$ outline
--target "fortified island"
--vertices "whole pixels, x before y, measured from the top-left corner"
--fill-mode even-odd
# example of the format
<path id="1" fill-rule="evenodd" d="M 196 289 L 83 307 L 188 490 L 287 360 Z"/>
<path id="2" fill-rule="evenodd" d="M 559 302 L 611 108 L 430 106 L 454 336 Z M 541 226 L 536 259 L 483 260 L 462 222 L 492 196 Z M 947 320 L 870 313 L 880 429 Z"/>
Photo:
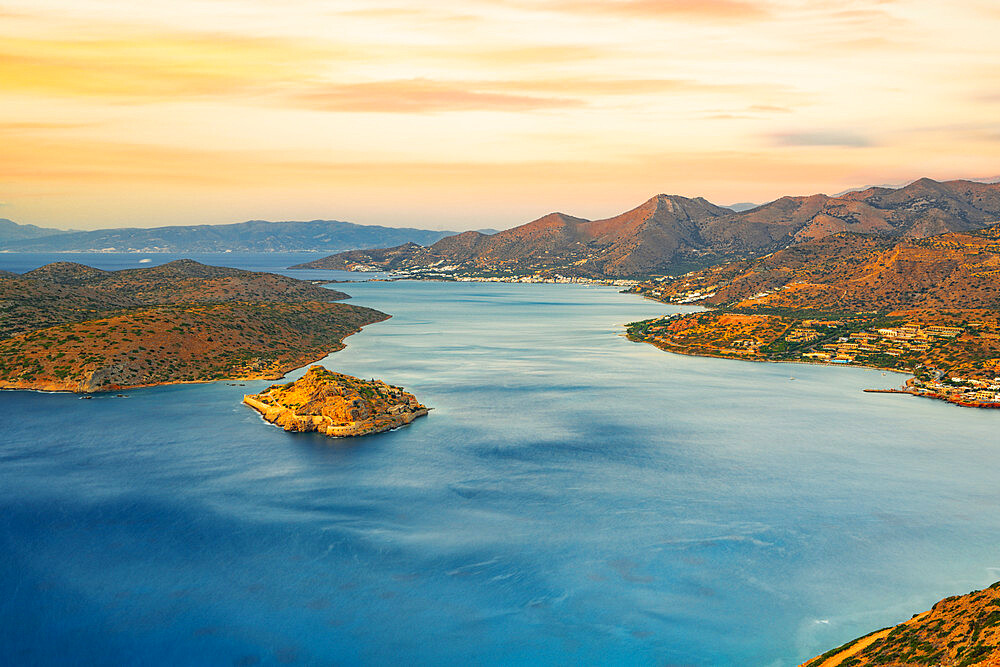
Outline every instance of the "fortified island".
<path id="1" fill-rule="evenodd" d="M 361 436 L 382 432 L 410 424 L 415 418 L 428 415 L 428 408 L 418 402 L 414 396 L 400 388 L 378 380 L 367 381 L 348 375 L 332 372 L 319 365 L 313 365 L 298 381 L 273 385 L 262 393 L 244 396 L 244 403 L 261 413 L 265 420 L 293 432 L 317 432 L 333 437 Z"/>

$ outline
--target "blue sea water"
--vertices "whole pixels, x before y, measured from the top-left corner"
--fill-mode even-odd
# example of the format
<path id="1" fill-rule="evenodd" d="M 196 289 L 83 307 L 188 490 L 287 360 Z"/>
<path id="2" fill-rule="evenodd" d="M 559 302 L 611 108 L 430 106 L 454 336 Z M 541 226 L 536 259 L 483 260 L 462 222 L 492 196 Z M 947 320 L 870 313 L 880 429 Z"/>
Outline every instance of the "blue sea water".
<path id="1" fill-rule="evenodd" d="M 791 665 L 868 631 L 903 620 L 942 598 L 1000 580 L 998 486 L 1000 412 L 971 410 L 905 396 L 861 393 L 863 387 L 898 385 L 900 377 L 862 369 L 739 362 L 672 355 L 623 339 L 622 323 L 677 309 L 604 288 L 583 286 L 394 282 L 340 285 L 356 302 L 394 315 L 347 339 L 347 348 L 323 360 L 330 369 L 401 384 L 434 409 L 430 416 L 394 432 L 349 441 L 285 432 L 266 424 L 239 400 L 267 383 L 165 386 L 84 400 L 69 394 L 0 392 L 0 664 L 406 665 Z M 238 266 L 277 269 L 290 263 L 279 256 L 259 256 Z"/>

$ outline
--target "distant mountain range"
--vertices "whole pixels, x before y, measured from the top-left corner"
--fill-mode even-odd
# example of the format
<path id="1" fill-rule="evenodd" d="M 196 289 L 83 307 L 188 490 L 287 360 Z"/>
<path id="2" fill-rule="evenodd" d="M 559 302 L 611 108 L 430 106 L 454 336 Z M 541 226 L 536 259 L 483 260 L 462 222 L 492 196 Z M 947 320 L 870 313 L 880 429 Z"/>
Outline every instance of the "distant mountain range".
<path id="1" fill-rule="evenodd" d="M 352 250 L 294 267 L 301 268 L 401 270 L 475 276 L 549 274 L 606 278 L 638 278 L 661 274 L 677 274 L 718 263 L 763 255 L 833 234 L 849 232 L 904 238 L 920 238 L 946 233 L 980 230 L 1000 220 L 1000 184 L 963 181 L 938 182 L 925 177 L 899 189 L 874 187 L 841 195 L 787 196 L 742 212 L 715 205 L 704 199 L 661 194 L 616 217 L 593 221 L 555 212 L 526 224 L 493 234 L 469 232 L 446 237 L 426 247 L 414 242 L 384 248 Z"/>
<path id="2" fill-rule="evenodd" d="M 5 218 L 0 219 L 0 249 L 8 242 L 26 239 L 33 239 L 67 233 L 66 230 L 62 230 L 51 228 L 46 228 L 28 224 L 20 224 Z"/>
<path id="3" fill-rule="evenodd" d="M 317 220 L 305 222 L 285 222 L 251 221 L 234 224 L 105 229 L 90 231 L 65 231 L 18 224 L 8 220 L 0 220 L 0 250 L 23 252 L 91 252 L 95 251 L 192 253 L 201 252 L 284 252 L 305 251 L 338 252 L 349 249 L 378 247 L 414 242 L 425 246 L 457 232 L 363 225 L 337 221 Z"/>

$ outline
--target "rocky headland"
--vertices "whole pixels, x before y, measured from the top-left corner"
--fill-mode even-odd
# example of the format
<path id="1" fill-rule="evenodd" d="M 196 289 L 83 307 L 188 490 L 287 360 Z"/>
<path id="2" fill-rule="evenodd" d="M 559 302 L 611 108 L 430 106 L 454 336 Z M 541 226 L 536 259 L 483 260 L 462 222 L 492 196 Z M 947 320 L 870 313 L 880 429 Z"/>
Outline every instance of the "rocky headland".
<path id="1" fill-rule="evenodd" d="M 367 381 L 348 375 L 332 372 L 319 365 L 314 365 L 298 381 L 273 385 L 262 393 L 244 396 L 244 403 L 261 413 L 266 421 L 293 432 L 316 432 L 333 437 L 359 436 L 373 434 L 407 425 L 417 418 L 428 414 L 428 408 L 418 402 L 414 396 L 400 388 L 378 380 Z"/>
<path id="2" fill-rule="evenodd" d="M 877 631 L 852 641 L 804 663 L 801 667 L 862 667 L 868 665 L 895 667 L 905 665 L 926 665 L 956 667 L 994 667 L 1000 664 L 1000 581 L 987 588 L 964 595 L 946 598 L 935 604 L 931 610 L 916 615 L 904 623 Z"/>

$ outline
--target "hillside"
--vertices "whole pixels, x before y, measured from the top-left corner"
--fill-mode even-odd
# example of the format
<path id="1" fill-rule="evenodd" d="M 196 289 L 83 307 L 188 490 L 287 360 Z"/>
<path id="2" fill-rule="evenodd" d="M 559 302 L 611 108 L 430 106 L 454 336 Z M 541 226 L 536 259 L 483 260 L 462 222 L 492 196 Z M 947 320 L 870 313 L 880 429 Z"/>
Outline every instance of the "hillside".
<path id="1" fill-rule="evenodd" d="M 635 291 L 663 300 L 746 307 L 819 308 L 842 311 L 867 311 L 1000 308 L 1000 292 L 996 287 L 996 279 L 1000 274 L 1000 227 L 992 227 L 983 231 L 967 233 L 948 233 L 924 239 L 911 239 L 843 233 L 803 243 L 755 260 L 729 263 L 685 275 L 675 280 L 641 284 Z"/>
<path id="2" fill-rule="evenodd" d="M 73 263 L 58 262 L 16 277 L 0 276 L 0 310 L 4 314 L 0 334 L 0 388 L 82 391 L 106 391 L 164 383 L 253 378 L 277 379 L 287 372 L 343 347 L 343 339 L 363 326 L 389 317 L 372 309 L 330 302 L 347 298 L 346 294 L 279 275 L 208 266 L 187 259 L 156 267 L 109 272 Z"/>
<path id="3" fill-rule="evenodd" d="M 922 665 L 948 667 L 994 667 L 1000 664 L 1000 581 L 989 588 L 964 595 L 946 598 L 933 606 L 931 610 L 918 614 L 904 623 L 866 635 L 804 663 L 799 667 L 846 667 Z"/>
<path id="4" fill-rule="evenodd" d="M 282 252 L 307 251 L 340 252 L 348 249 L 377 247 L 412 242 L 430 244 L 455 232 L 365 225 L 329 220 L 274 222 L 257 220 L 240 223 L 216 225 L 172 226 L 153 228 L 125 228 L 67 232 L 48 230 L 54 234 L 28 234 L 32 226 L 13 223 L 9 231 L 0 224 L 0 249 L 18 252 L 90 252 L 94 251 L 194 253 L 199 252 Z"/>
<path id="5" fill-rule="evenodd" d="M 160 266 L 118 271 L 106 271 L 71 262 L 55 262 L 21 275 L 0 276 L 0 338 L 47 326 L 90 319 L 118 309 L 160 304 L 239 301 L 258 302 L 328 301 L 348 298 L 347 294 L 276 274 L 208 266 L 189 260 L 178 260 Z"/>
<path id="6" fill-rule="evenodd" d="M 447 237 L 425 248 L 413 243 L 379 249 L 345 252 L 294 267 L 358 270 L 403 270 L 423 275 L 482 276 L 559 275 L 620 278 L 682 273 L 691 269 L 756 256 L 840 233 L 875 234 L 895 238 L 921 238 L 942 233 L 977 231 L 1000 219 L 1000 185 L 965 181 L 938 182 L 925 178 L 898 189 L 876 187 L 832 197 L 825 195 L 786 197 L 742 212 L 717 206 L 703 199 L 660 194 L 631 210 L 608 219 L 591 221 L 556 212 L 526 224 L 491 235 L 472 232 Z"/>
<path id="7" fill-rule="evenodd" d="M 962 406 L 1000 407 L 1000 293 L 995 284 L 1000 271 L 1000 226 L 976 232 L 953 232 L 921 239 L 842 233 L 803 243 L 759 259 L 716 266 L 672 279 L 640 283 L 629 291 L 670 303 L 703 304 L 715 310 L 663 317 L 629 324 L 628 337 L 674 352 L 755 360 L 853 364 L 914 373 L 901 392 L 945 400 Z"/>

